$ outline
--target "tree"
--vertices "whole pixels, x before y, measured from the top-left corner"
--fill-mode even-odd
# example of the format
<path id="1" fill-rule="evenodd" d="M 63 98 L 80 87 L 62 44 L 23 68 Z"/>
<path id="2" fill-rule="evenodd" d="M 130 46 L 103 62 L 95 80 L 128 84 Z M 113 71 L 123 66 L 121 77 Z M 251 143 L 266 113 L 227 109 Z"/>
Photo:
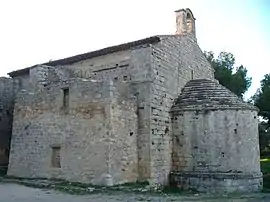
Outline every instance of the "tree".
<path id="1" fill-rule="evenodd" d="M 251 85 L 251 78 L 247 76 L 247 69 L 242 65 L 238 66 L 240 67 L 235 67 L 235 58 L 233 54 L 232 53 L 222 52 L 219 54 L 218 58 L 215 58 L 213 52 L 204 52 L 205 55 L 207 59 L 208 60 L 215 71 L 215 77 L 220 83 L 220 84 L 224 86 L 230 90 L 238 96 L 242 98 L 244 94 L 248 89 Z"/>
<path id="2" fill-rule="evenodd" d="M 265 121 L 261 121 L 259 124 L 259 138 L 260 152 L 261 156 L 269 156 L 270 152 L 270 135 L 269 124 Z"/>
<path id="3" fill-rule="evenodd" d="M 254 96 L 252 96 L 250 100 L 253 104 L 259 108 L 259 116 L 261 116 L 264 120 L 259 123 L 259 135 L 260 145 L 261 155 L 265 156 L 269 156 L 270 154 L 270 74 L 266 74 L 262 80 L 261 81 L 261 85 L 260 87 L 257 91 Z"/>
<path id="4" fill-rule="evenodd" d="M 263 117 L 266 121 L 269 127 L 270 125 L 270 74 L 266 74 L 262 80 L 261 81 L 261 85 L 260 87 L 252 98 L 254 105 L 258 107 L 259 109 L 259 115 Z"/>

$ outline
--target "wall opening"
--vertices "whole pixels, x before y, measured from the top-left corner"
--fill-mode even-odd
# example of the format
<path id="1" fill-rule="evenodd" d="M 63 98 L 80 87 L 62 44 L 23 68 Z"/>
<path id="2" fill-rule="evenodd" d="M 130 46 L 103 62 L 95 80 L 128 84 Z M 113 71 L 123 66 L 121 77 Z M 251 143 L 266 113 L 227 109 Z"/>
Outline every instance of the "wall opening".
<path id="1" fill-rule="evenodd" d="M 188 12 L 186 16 L 187 21 L 188 20 L 191 19 L 191 14 Z"/>
<path id="2" fill-rule="evenodd" d="M 69 107 L 69 88 L 64 88 L 63 91 L 63 107 L 64 109 L 68 109 Z"/>
<path id="3" fill-rule="evenodd" d="M 57 168 L 61 168 L 61 147 L 59 146 L 54 146 L 53 145 L 52 150 L 51 165 L 52 167 Z"/>

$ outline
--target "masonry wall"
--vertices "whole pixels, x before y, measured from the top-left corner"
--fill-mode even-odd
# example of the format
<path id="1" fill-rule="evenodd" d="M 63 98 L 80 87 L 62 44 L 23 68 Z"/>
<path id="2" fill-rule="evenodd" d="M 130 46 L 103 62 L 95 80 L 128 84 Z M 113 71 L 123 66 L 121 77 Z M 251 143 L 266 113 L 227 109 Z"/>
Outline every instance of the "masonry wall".
<path id="1" fill-rule="evenodd" d="M 12 133 L 12 119 L 13 111 L 15 96 L 15 91 L 16 93 L 18 87 L 16 81 L 13 80 L 9 78 L 1 77 L 0 80 L 0 166 L 7 166 L 8 162 L 9 151 L 10 145 L 10 141 Z"/>
<path id="2" fill-rule="evenodd" d="M 188 80 L 202 78 L 214 79 L 214 74 L 213 70 L 197 44 L 196 39 L 191 36 L 163 36 L 160 43 L 152 46 L 152 56 L 151 61 L 153 69 L 152 73 L 153 81 L 150 92 L 151 97 L 150 101 L 151 113 L 151 118 L 150 127 L 151 133 L 150 140 L 151 172 L 151 177 L 154 182 L 161 184 L 167 184 L 169 179 L 168 178 L 171 168 L 172 133 L 170 111 L 174 101 L 177 97 Z"/>
<path id="3" fill-rule="evenodd" d="M 29 73 L 25 73 L 23 74 L 15 77 L 15 78 L 18 82 L 18 84 L 21 90 L 22 89 L 29 89 L 30 87 L 30 77 Z"/>
<path id="4" fill-rule="evenodd" d="M 151 49 L 149 44 L 139 46 L 128 50 L 122 51 L 86 60 L 70 65 L 63 66 L 63 68 L 69 69 L 70 75 L 81 78 L 89 78 L 99 80 L 107 80 L 111 79 L 115 84 L 123 82 L 128 84 L 130 88 L 123 90 L 118 84 L 117 88 L 124 94 L 131 94 L 137 97 L 138 131 L 138 163 L 139 181 L 149 180 L 151 167 L 150 162 L 150 91 L 150 87 L 153 80 L 151 73 Z"/>
<path id="5" fill-rule="evenodd" d="M 121 88 L 121 85 L 117 86 L 118 90 L 137 96 L 138 135 L 138 178 L 140 181 L 149 180 L 155 183 L 164 184 L 168 183 L 168 177 L 171 166 L 171 129 L 170 112 L 174 99 L 177 98 L 186 82 L 193 78 L 205 78 L 212 79 L 214 76 L 213 71 L 196 42 L 196 39 L 190 36 L 161 36 L 161 43 L 142 45 L 125 51 L 121 51 L 82 61 L 69 65 L 55 67 L 67 70 L 71 78 L 81 78 L 99 80 L 111 80 L 117 85 L 122 82 L 130 85 L 126 90 Z"/>
<path id="6" fill-rule="evenodd" d="M 206 112 L 202 111 L 184 111 L 174 118 L 173 122 L 174 126 L 173 137 L 173 171 L 185 171 L 218 172 L 252 173 L 260 173 L 258 137 L 257 123 L 257 112 L 248 110 L 223 110 L 211 111 Z"/>
<path id="7" fill-rule="evenodd" d="M 109 132 L 110 144 L 110 148 L 108 153 L 110 161 L 109 168 L 109 172 L 111 175 L 114 182 L 115 183 L 137 182 L 139 176 L 138 173 L 138 144 L 137 146 L 138 130 L 137 107 L 136 98 L 132 97 L 128 98 L 124 95 L 119 94 L 114 96 L 118 98 L 111 101 L 111 115 L 110 119 L 112 127 Z M 129 99 L 131 99 L 135 102 L 130 102 Z"/>
<path id="8" fill-rule="evenodd" d="M 151 49 L 149 44 L 138 46 L 128 50 L 120 51 L 113 53 L 74 63 L 70 65 L 58 66 L 55 67 L 55 71 L 51 72 L 51 67 L 45 66 L 43 65 L 37 68 L 31 69 L 29 74 L 19 76 L 15 77 L 20 80 L 21 85 L 23 89 L 38 89 L 59 81 L 63 75 L 58 73 L 65 71 L 64 76 L 67 75 L 72 78 L 79 78 L 99 80 L 112 80 L 117 86 L 121 94 L 131 94 L 137 96 L 137 116 L 139 117 L 138 128 L 138 162 L 139 180 L 144 181 L 150 178 L 150 133 L 150 96 L 151 74 L 151 67 L 150 63 L 151 53 Z M 122 88 L 121 82 L 129 84 L 129 88 Z M 56 69 L 62 69 L 56 73 Z"/>
<path id="9" fill-rule="evenodd" d="M 85 78 L 91 78 L 99 80 L 111 78 L 114 82 L 118 81 L 133 82 L 141 82 L 149 79 L 150 73 L 150 67 L 149 63 L 150 57 L 150 50 L 149 45 L 145 45 L 139 46 L 128 50 L 115 52 L 110 54 L 104 55 L 89 59 L 78 62 L 70 65 L 65 65 L 64 67 L 70 70 L 74 77 Z"/>
<path id="10" fill-rule="evenodd" d="M 258 133 L 258 129 L 257 112 L 249 110 L 237 110 L 227 109 L 218 110 L 186 111 L 180 111 L 173 117 L 173 139 L 172 170 L 173 174 L 172 182 L 182 189 L 194 189 L 205 192 L 236 192 L 234 191 L 248 192 L 259 191 L 262 187 L 262 177 L 260 169 L 260 159 Z"/>
<path id="11" fill-rule="evenodd" d="M 114 91 L 110 82 L 95 82 L 84 79 L 71 80 L 48 86 L 33 92 L 22 91 L 18 96 L 15 107 L 15 113 L 13 127 L 13 135 L 9 168 L 8 175 L 23 177 L 34 177 L 57 178 L 88 183 L 99 184 L 105 183 L 106 177 L 110 172 L 111 166 L 116 160 L 110 156 L 112 151 L 116 149 L 112 143 L 117 141 L 127 134 L 119 133 L 112 133 L 113 128 L 111 118 L 111 103 L 113 99 Z M 126 132 L 130 129 L 134 129 L 134 138 L 129 138 L 121 145 L 125 147 L 130 147 L 127 153 L 130 154 L 129 160 L 136 162 L 137 159 L 133 152 L 137 150 L 137 143 L 135 140 L 137 133 L 135 129 L 136 121 L 133 121 L 126 124 L 118 125 L 119 132 Z M 61 168 L 56 168 L 51 165 L 52 146 L 61 146 Z M 123 109 L 132 118 L 136 119 L 134 104 L 129 103 L 128 99 L 123 106 L 114 105 L 119 108 L 118 112 L 121 119 Z M 63 88 L 69 88 L 69 105 L 68 109 L 63 108 Z M 137 177 L 136 172 L 123 163 L 121 168 L 131 174 L 130 181 L 136 181 Z M 118 176 L 117 181 L 121 181 L 124 174 Z"/>

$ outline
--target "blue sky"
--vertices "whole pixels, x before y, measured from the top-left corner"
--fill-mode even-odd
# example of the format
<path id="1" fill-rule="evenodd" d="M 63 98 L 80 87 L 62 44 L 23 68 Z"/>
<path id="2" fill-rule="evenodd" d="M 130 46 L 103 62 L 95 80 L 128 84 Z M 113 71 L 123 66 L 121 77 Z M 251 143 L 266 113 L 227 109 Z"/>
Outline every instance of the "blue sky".
<path id="1" fill-rule="evenodd" d="M 222 51 L 232 52 L 235 56 L 237 64 L 242 64 L 248 69 L 248 73 L 253 79 L 252 86 L 246 96 L 247 98 L 254 93 L 259 86 L 263 75 L 270 72 L 270 1 L 266 0 L 135 0 L 49 0 L 11 0 L 0 2 L 0 22 L 1 26 L 0 39 L 0 48 L 1 60 L 0 77 L 11 71 L 44 62 L 90 51 L 108 46 L 126 42 L 158 34 L 175 34 L 175 17 L 174 10 L 182 8 L 190 8 L 195 16 L 198 42 L 202 50 L 212 50 L 217 54 Z"/>

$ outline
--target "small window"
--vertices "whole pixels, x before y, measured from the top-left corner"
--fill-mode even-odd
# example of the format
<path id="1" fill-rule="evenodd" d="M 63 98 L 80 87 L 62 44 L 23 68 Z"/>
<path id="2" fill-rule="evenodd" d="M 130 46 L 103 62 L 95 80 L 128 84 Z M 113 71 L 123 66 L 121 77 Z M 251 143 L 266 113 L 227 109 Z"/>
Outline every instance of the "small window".
<path id="1" fill-rule="evenodd" d="M 52 156 L 51 163 L 52 167 L 59 168 L 61 168 L 61 147 L 59 146 L 55 146 L 53 147 L 52 148 Z"/>
<path id="2" fill-rule="evenodd" d="M 186 16 L 186 19 L 191 19 L 191 14 L 188 12 Z"/>
<path id="3" fill-rule="evenodd" d="M 63 107 L 64 109 L 68 109 L 69 107 L 69 88 L 65 88 L 64 90 L 63 88 Z"/>
<path id="4" fill-rule="evenodd" d="M 191 78 L 193 81 L 194 77 L 194 70 L 191 70 Z"/>

